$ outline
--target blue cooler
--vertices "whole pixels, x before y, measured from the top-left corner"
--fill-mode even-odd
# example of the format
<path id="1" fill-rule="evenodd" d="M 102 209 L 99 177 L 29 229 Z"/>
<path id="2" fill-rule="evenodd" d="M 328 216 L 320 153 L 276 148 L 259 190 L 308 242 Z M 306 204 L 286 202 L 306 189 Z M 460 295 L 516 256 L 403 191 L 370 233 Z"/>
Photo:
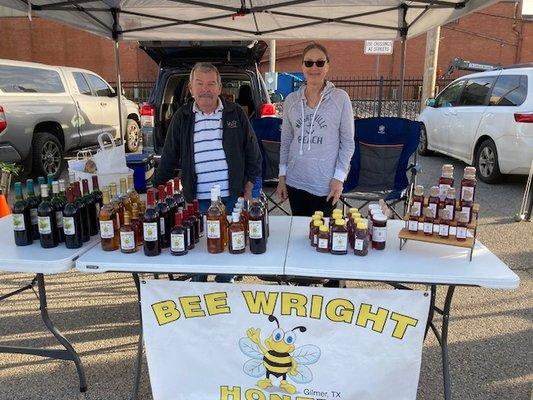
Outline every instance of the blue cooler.
<path id="1" fill-rule="evenodd" d="M 153 154 L 132 153 L 130 154 L 126 154 L 126 162 L 128 167 L 134 171 L 133 175 L 134 181 L 134 186 L 136 191 L 140 193 L 146 193 L 147 188 L 146 183 L 152 176 L 154 173 L 154 167 Z"/>

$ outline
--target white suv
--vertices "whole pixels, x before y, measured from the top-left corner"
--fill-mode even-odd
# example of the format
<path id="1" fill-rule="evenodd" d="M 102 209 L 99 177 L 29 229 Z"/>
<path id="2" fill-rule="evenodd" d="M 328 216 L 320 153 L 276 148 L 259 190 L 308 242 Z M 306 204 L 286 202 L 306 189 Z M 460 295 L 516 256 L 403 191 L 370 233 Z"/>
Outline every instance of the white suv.
<path id="1" fill-rule="evenodd" d="M 491 183 L 497 182 L 503 174 L 528 174 L 533 156 L 533 65 L 525 67 L 515 67 L 466 75 L 452 82 L 434 99 L 427 99 L 425 108 L 417 119 L 423 123 L 418 151 L 422 155 L 428 155 L 434 150 L 476 166 L 479 178 L 484 182 Z"/>

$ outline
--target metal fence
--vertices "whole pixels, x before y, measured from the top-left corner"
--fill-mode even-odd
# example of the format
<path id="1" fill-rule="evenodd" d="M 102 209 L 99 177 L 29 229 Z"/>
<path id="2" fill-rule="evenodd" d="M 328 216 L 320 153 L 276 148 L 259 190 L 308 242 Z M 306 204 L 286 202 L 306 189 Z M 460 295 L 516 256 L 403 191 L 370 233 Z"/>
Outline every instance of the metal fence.
<path id="1" fill-rule="evenodd" d="M 155 82 L 124 81 L 126 82 L 122 82 L 122 87 L 126 97 L 127 98 L 137 103 L 147 102 L 152 89 L 154 86 Z M 116 87 L 116 82 L 110 82 L 110 86 Z"/>

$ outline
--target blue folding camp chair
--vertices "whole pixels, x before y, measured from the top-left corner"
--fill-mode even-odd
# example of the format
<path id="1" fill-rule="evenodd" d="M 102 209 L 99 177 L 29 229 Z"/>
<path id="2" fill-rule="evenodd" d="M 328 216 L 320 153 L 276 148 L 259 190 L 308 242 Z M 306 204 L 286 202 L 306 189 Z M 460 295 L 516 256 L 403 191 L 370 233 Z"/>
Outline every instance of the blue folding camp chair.
<path id="1" fill-rule="evenodd" d="M 416 160 L 416 151 L 419 141 L 420 123 L 408 119 L 392 117 L 375 117 L 355 120 L 355 151 L 351 161 L 351 168 L 345 183 L 341 200 L 345 206 L 351 207 L 347 200 L 356 200 L 365 202 L 359 207 L 362 208 L 372 201 L 383 199 L 396 215 L 401 218 L 393 206 L 404 200 L 404 214 L 406 210 L 407 200 L 411 195 L 415 184 L 416 174 L 419 170 Z M 414 153 L 413 163 L 409 165 L 409 160 Z M 411 180 L 406 176 L 410 170 Z"/>
<path id="2" fill-rule="evenodd" d="M 251 124 L 257 137 L 263 160 L 262 169 L 263 186 L 270 185 L 277 185 L 278 181 L 280 149 L 281 129 L 282 118 L 264 117 L 262 118 L 255 118 L 251 119 Z M 268 199 L 273 205 L 268 212 L 278 208 L 287 215 L 291 215 L 274 199 L 273 192 L 263 191 Z"/>

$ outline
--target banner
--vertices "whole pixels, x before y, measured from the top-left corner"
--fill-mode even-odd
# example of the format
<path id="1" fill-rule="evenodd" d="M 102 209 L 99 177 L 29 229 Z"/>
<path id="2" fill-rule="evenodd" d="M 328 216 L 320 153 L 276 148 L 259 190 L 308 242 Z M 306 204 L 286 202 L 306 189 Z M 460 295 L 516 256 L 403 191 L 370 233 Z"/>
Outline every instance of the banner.
<path id="1" fill-rule="evenodd" d="M 142 319 L 149 371 L 154 399 L 159 400 L 386 400 L 416 399 L 424 334 L 430 298 L 427 292 L 403 290 L 338 289 L 310 287 L 178 282 L 150 280 L 141 284 Z"/>

